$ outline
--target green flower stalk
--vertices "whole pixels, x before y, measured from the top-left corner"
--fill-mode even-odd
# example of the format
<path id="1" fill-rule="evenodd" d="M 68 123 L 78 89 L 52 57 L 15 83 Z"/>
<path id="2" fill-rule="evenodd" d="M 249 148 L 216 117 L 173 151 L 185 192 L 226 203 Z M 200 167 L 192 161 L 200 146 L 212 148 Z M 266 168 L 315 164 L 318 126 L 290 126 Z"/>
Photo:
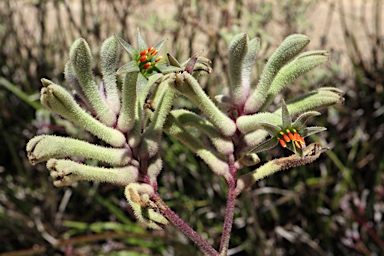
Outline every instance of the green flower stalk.
<path id="1" fill-rule="evenodd" d="M 196 54 L 182 63 L 167 52 L 167 61 L 160 55 L 165 39 L 149 47 L 137 31 L 137 47 L 132 46 L 117 35 L 109 37 L 101 47 L 100 53 L 102 84 L 97 87 L 92 70 L 93 66 L 91 51 L 85 39 L 77 39 L 71 47 L 69 59 L 65 67 L 65 78 L 74 95 L 61 86 L 47 79 L 42 78 L 41 103 L 45 108 L 80 127 L 102 141 L 100 145 L 73 138 L 50 135 L 37 135 L 25 145 L 30 164 L 46 162 L 55 186 L 70 186 L 82 181 L 108 182 L 125 187 L 124 194 L 138 222 L 147 227 L 160 230 L 171 224 L 177 227 L 195 243 L 207 255 L 227 255 L 237 196 L 254 183 L 274 173 L 314 162 L 328 148 L 317 143 L 308 143 L 304 138 L 327 129 L 325 127 L 305 126 L 309 118 L 320 115 L 320 110 L 344 101 L 342 90 L 330 87 L 320 88 L 291 99 L 281 101 L 281 106 L 273 112 L 267 111 L 274 98 L 300 76 L 326 62 L 330 54 L 321 50 L 302 52 L 309 41 L 308 37 L 297 34 L 287 37 L 269 59 L 262 72 L 256 87 L 251 86 L 252 70 L 260 50 L 260 38 L 251 39 L 244 33 L 237 35 L 230 41 L 228 53 L 229 62 L 228 69 L 230 80 L 228 95 L 217 95 L 215 103 L 200 84 L 199 77 L 212 73 L 211 60 Z M 164 203 L 158 191 L 158 177 L 163 169 L 162 150 L 161 146 L 164 133 L 195 153 L 214 173 L 225 180 L 228 195 L 220 246 L 216 250 Z M 291 156 L 277 158 L 266 163 L 257 155 L 279 145 L 293 152 Z M 189 100 L 200 113 L 181 107 L 176 109 L 173 103 L 180 95 Z M 118 68 L 121 48 L 130 55 L 130 61 Z M 242 175 L 237 174 L 245 167 L 253 167 L 253 171 L 242 171 Z"/>

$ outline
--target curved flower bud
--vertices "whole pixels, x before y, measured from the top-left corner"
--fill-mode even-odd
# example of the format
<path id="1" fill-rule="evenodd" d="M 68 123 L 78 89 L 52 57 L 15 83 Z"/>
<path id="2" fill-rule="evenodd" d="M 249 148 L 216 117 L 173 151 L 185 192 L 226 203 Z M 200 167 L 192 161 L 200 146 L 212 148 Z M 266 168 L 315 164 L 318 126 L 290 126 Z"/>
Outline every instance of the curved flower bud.
<path id="1" fill-rule="evenodd" d="M 164 130 L 167 134 L 172 136 L 176 138 L 198 156 L 210 167 L 212 171 L 218 175 L 223 176 L 226 180 L 230 180 L 229 165 L 218 156 L 214 154 L 214 152 L 205 145 L 200 140 L 193 136 L 175 119 L 171 113 L 168 118 Z"/>
<path id="2" fill-rule="evenodd" d="M 135 166 L 130 166 L 118 168 L 110 168 L 96 167 L 77 163 L 71 160 L 66 160 L 50 159 L 47 163 L 47 169 L 50 170 L 50 175 L 54 180 L 54 185 L 58 187 L 64 186 L 68 186 L 72 185 L 78 181 L 83 180 L 93 181 L 106 182 L 112 183 L 118 185 L 125 186 L 133 182 L 137 181 L 138 177 L 138 170 Z"/>
<path id="3" fill-rule="evenodd" d="M 272 123 L 264 122 L 266 123 L 256 123 L 257 128 L 261 128 L 267 132 L 271 137 L 271 138 L 261 143 L 252 149 L 248 154 L 257 153 L 267 150 L 274 147 L 279 143 L 283 148 L 287 148 L 300 156 L 304 155 L 303 154 L 303 150 L 306 146 L 304 138 L 312 134 L 326 130 L 325 128 L 321 127 L 305 127 L 305 123 L 308 119 L 310 117 L 319 115 L 320 113 L 315 111 L 307 112 L 298 117 L 298 118 L 292 125 L 291 116 L 286 105 L 284 100 L 282 100 L 282 112 L 280 124 Z"/>
<path id="4" fill-rule="evenodd" d="M 265 109 L 277 94 L 283 89 L 291 82 L 297 78 L 318 66 L 324 63 L 329 60 L 329 55 L 327 51 L 315 50 L 317 51 L 311 51 L 305 52 L 301 54 L 291 62 L 284 66 L 280 70 L 276 76 L 273 80 L 269 89 L 266 102 L 264 104 L 263 109 Z"/>
<path id="5" fill-rule="evenodd" d="M 236 129 L 236 125 L 230 118 L 220 111 L 216 105 L 213 102 L 206 94 L 200 86 L 196 79 L 190 74 L 184 71 L 181 75 L 176 75 L 176 84 L 171 87 L 185 96 L 190 100 L 204 112 L 208 118 L 223 135 L 227 136 L 231 136 L 235 133 Z"/>
<path id="6" fill-rule="evenodd" d="M 328 148 L 321 147 L 319 143 L 314 143 L 307 146 L 303 151 L 303 156 L 294 155 L 277 159 L 272 160 L 268 162 L 262 166 L 256 169 L 252 172 L 245 174 L 238 178 L 235 193 L 238 196 L 242 191 L 246 189 L 256 182 L 276 172 L 307 164 L 311 163 L 317 159 L 321 154 L 328 150 Z"/>
<path id="7" fill-rule="evenodd" d="M 245 104 L 244 109 L 245 114 L 252 114 L 259 110 L 262 106 L 266 99 L 267 94 L 271 84 L 274 78 L 280 69 L 288 62 L 303 50 L 303 49 L 310 41 L 308 37 L 304 35 L 299 34 L 295 34 L 287 37 L 282 43 L 276 50 L 269 59 L 263 71 L 259 82 L 254 92 L 250 95 Z"/>
<path id="8" fill-rule="evenodd" d="M 103 123 L 111 127 L 115 125 L 116 119 L 116 115 L 108 105 L 102 97 L 94 80 L 94 77 L 92 71 L 92 56 L 91 52 L 87 43 L 84 39 L 80 38 L 73 43 L 70 50 L 70 54 L 69 54 L 71 63 L 84 93 L 96 114 L 98 119 Z"/>
<path id="9" fill-rule="evenodd" d="M 74 156 L 75 157 L 83 157 L 87 159 L 92 159 L 108 163 L 115 166 L 122 166 L 127 165 L 131 160 L 131 153 L 128 147 L 119 149 L 115 148 L 108 148 L 88 143 L 88 142 L 75 139 L 62 137 L 51 135 L 39 135 L 31 139 L 27 144 L 26 149 L 29 160 L 33 165 L 40 162 L 53 158 L 62 158 Z"/>
<path id="10" fill-rule="evenodd" d="M 150 228 L 158 230 L 162 230 L 164 225 L 168 225 L 168 221 L 161 213 L 159 208 L 155 202 L 150 199 L 151 195 L 154 193 L 152 187 L 147 184 L 132 183 L 125 187 L 125 195 L 132 209 L 135 216 L 141 223 Z"/>
<path id="11" fill-rule="evenodd" d="M 172 116 L 177 119 L 180 124 L 184 126 L 191 126 L 196 128 L 204 134 L 209 137 L 216 149 L 221 153 L 225 155 L 229 155 L 229 154 L 233 153 L 234 149 L 233 145 L 232 140 L 222 136 L 218 131 L 213 125 L 213 124 L 201 117 L 194 113 L 187 110 L 179 109 L 181 110 L 175 110 L 171 111 Z"/>
<path id="12" fill-rule="evenodd" d="M 67 61 L 66 66 L 65 64 L 64 75 L 65 79 L 73 90 L 74 90 L 77 96 L 79 96 L 83 103 L 86 105 L 87 109 L 91 110 L 92 109 L 91 105 L 92 106 L 87 98 L 84 93 L 79 82 L 75 72 L 72 65 L 70 61 Z"/>
<path id="13" fill-rule="evenodd" d="M 86 130 L 93 134 L 97 137 L 101 139 L 115 147 L 122 147 L 126 144 L 125 136 L 120 132 L 103 124 L 84 111 L 75 101 L 74 99 L 65 89 L 49 80 L 45 79 L 41 79 L 44 86 L 41 91 L 41 102 L 43 106 L 49 109 L 63 117 L 69 120 L 82 127 Z"/>
<path id="14" fill-rule="evenodd" d="M 232 39 L 229 46 L 229 69 L 230 73 L 231 85 L 231 96 L 233 101 L 236 105 L 238 109 L 242 109 L 243 106 L 250 92 L 251 76 L 251 70 L 258 55 L 260 47 L 260 40 L 256 38 L 250 41 L 249 40 L 247 34 L 239 34 Z"/>
<path id="15" fill-rule="evenodd" d="M 162 160 L 160 154 L 157 154 L 157 155 L 149 159 L 148 168 L 148 169 L 147 173 L 150 179 L 150 184 L 154 187 L 158 186 L 157 185 L 157 177 L 161 171 L 163 166 L 162 164 Z"/>
<path id="16" fill-rule="evenodd" d="M 281 118 L 282 117 L 277 114 L 265 112 L 261 112 L 263 113 L 259 113 L 247 116 L 240 116 L 236 121 L 237 126 L 239 130 L 243 133 L 248 133 L 256 130 L 260 128 L 259 124 L 264 123 L 268 123 L 276 125 L 281 125 Z"/>
<path id="17" fill-rule="evenodd" d="M 103 42 L 100 53 L 101 66 L 101 70 L 103 77 L 102 77 L 105 89 L 106 97 L 107 102 L 111 109 L 117 114 L 119 113 L 120 109 L 120 101 L 119 94 L 116 81 L 116 75 L 115 73 L 117 64 L 119 59 L 120 45 L 116 38 L 113 35 Z"/>
<path id="18" fill-rule="evenodd" d="M 235 167 L 238 169 L 240 169 L 244 167 L 245 166 L 252 166 L 257 164 L 260 163 L 260 159 L 256 153 L 251 153 L 253 154 L 244 154 L 240 159 L 235 162 Z"/>
<path id="19" fill-rule="evenodd" d="M 243 60 L 248 50 L 248 45 L 249 39 L 247 34 L 242 33 L 234 36 L 229 44 L 228 50 L 229 66 L 230 81 L 231 89 L 231 97 L 236 105 L 240 108 L 242 104 L 244 104 L 247 95 L 244 91 L 242 84 L 242 68 Z"/>
<path id="20" fill-rule="evenodd" d="M 314 91 L 303 95 L 287 102 L 287 106 L 289 111 L 292 115 L 303 113 L 309 111 L 322 109 L 333 105 L 343 103 L 344 99 L 339 91 L 335 92 L 334 88 L 324 88 L 318 89 Z M 274 112 L 280 111 L 280 108 Z"/>
<path id="21" fill-rule="evenodd" d="M 136 85 L 138 76 L 138 72 L 128 72 L 125 76 L 122 87 L 122 105 L 121 112 L 118 118 L 117 126 L 119 130 L 123 132 L 127 132 L 133 128 L 135 121 L 138 117 L 137 116 L 137 98 Z"/>
<path id="22" fill-rule="evenodd" d="M 139 153 L 141 157 L 151 157 L 155 155 L 158 151 L 163 128 L 167 117 L 172 107 L 172 105 L 176 95 L 176 93 L 167 86 L 162 86 L 163 90 L 162 95 L 158 103 L 150 124 L 145 130 L 142 136 L 140 147 L 140 153 Z"/>

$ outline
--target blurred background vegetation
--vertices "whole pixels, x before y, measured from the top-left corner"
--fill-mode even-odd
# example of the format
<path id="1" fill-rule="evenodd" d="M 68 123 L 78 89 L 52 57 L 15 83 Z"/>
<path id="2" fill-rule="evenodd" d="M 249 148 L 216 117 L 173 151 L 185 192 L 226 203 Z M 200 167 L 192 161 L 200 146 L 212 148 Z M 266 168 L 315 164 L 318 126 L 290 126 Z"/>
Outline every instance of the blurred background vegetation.
<path id="1" fill-rule="evenodd" d="M 68 134 L 83 138 L 89 135 L 41 109 L 39 102 L 40 78 L 46 77 L 60 84 L 64 81 L 63 72 L 70 45 L 78 36 L 88 40 L 96 59 L 103 40 L 116 33 L 135 45 L 134 34 L 138 27 L 148 43 L 154 43 L 163 38 L 168 38 L 164 53 L 169 52 L 182 61 L 199 51 L 213 61 L 213 74 L 203 80 L 203 86 L 211 96 L 223 91 L 228 83 L 227 66 L 227 45 L 232 36 L 242 31 L 261 38 L 262 48 L 255 70 L 255 80 L 273 49 L 290 33 L 304 33 L 312 39 L 308 49 L 327 49 L 333 57 L 329 63 L 295 82 L 284 94 L 285 98 L 322 86 L 335 86 L 346 91 L 346 104 L 326 110 L 314 122 L 328 127 L 328 131 L 313 139 L 329 146 L 331 150 L 314 164 L 280 173 L 261 181 L 250 190 L 242 194 L 238 200 L 230 248 L 230 255 L 384 255 L 384 139 L 384 33 L 383 0 L 325 1 L 303 0 L 219 0 L 191 1 L 183 0 L 151 1 L 130 0 L 98 1 L 72 0 L 0 0 L 0 240 L 0 255 L 195 255 L 200 253 L 197 247 L 171 226 L 162 232 L 143 229 L 135 221 L 123 196 L 122 189 L 106 184 L 81 182 L 76 187 L 55 188 L 43 163 L 31 167 L 26 158 L 25 143 L 35 135 L 43 133 Z M 168 137 L 164 143 L 164 170 L 160 177 L 159 194 L 176 212 L 215 247 L 219 245 L 225 206 L 225 187 L 222 180 L 214 176 L 208 168 L 176 141 Z M 263 161 L 290 153 L 276 148 L 261 156 Z M 121 63 L 127 62 L 127 54 L 122 54 Z M 96 60 L 94 74 L 100 75 Z"/>

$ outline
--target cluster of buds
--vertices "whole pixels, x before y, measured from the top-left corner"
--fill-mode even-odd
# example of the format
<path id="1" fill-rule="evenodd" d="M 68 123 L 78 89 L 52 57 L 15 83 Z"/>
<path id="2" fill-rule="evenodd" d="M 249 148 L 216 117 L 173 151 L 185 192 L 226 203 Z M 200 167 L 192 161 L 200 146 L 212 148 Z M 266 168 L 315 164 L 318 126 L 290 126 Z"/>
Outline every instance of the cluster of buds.
<path id="1" fill-rule="evenodd" d="M 281 146 L 285 148 L 287 147 L 287 143 L 294 143 L 295 146 L 301 149 L 305 147 L 306 145 L 304 138 L 295 130 L 297 129 L 292 129 L 292 133 L 289 129 L 284 130 L 286 131 L 281 131 L 279 132 L 278 141 Z"/>
<path id="2" fill-rule="evenodd" d="M 138 65 L 140 69 L 143 73 L 150 73 L 152 72 L 152 68 L 150 67 L 155 67 L 155 64 L 160 62 L 163 58 L 163 56 L 158 56 L 157 58 L 158 50 L 152 46 L 150 47 L 140 52 L 140 53 L 137 57 Z"/>

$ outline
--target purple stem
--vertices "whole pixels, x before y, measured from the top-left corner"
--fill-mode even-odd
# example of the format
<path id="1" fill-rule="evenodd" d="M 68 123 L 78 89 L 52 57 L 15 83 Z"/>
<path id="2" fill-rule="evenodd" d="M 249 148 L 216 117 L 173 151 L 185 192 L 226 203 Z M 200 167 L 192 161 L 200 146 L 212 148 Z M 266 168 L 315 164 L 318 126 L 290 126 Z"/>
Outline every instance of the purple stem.
<path id="1" fill-rule="evenodd" d="M 219 255 L 217 251 L 210 245 L 196 232 L 175 213 L 167 206 L 157 194 L 156 193 L 153 197 L 154 200 L 159 207 L 161 212 L 165 215 L 165 217 L 184 233 L 187 236 L 194 242 L 204 251 L 206 255 L 214 256 L 218 256 Z"/>
<path id="2" fill-rule="evenodd" d="M 235 190 L 235 177 L 232 181 L 228 181 L 227 180 L 228 184 L 227 203 L 226 208 L 223 231 L 219 251 L 220 255 L 227 255 L 227 253 L 229 245 L 230 235 L 233 224 L 233 218 L 235 206 L 236 197 Z"/>
<path id="3" fill-rule="evenodd" d="M 235 191 L 236 185 L 236 175 L 238 170 L 235 168 L 234 163 L 234 159 L 235 159 L 233 155 L 229 156 L 228 157 L 230 169 L 230 174 L 231 180 L 226 180 L 228 187 L 227 197 L 227 201 L 223 230 L 219 251 L 220 255 L 227 255 L 228 250 L 231 231 L 233 224 L 234 211 L 235 207 L 236 195 Z"/>

